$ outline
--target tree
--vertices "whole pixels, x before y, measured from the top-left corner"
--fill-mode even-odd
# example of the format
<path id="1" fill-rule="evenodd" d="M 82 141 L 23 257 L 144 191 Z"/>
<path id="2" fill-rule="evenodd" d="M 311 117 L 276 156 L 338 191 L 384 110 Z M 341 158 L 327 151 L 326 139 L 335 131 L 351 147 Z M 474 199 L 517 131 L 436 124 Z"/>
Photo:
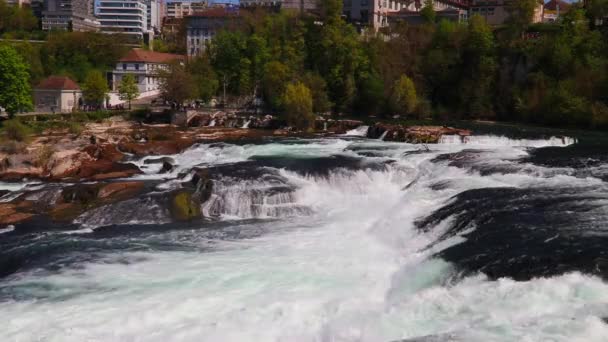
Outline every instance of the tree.
<path id="1" fill-rule="evenodd" d="M 33 109 L 29 80 L 28 67 L 14 48 L 7 46 L 0 46 L 0 107 L 3 107 L 11 117 L 17 112 L 22 111 Z"/>
<path id="2" fill-rule="evenodd" d="M 209 51 L 211 62 L 215 70 L 222 85 L 223 91 L 223 97 L 224 103 L 228 90 L 232 93 L 239 93 L 239 84 L 245 79 L 241 74 L 251 71 L 243 68 L 243 52 L 245 48 L 245 41 L 242 33 L 226 31 L 221 31 L 216 35 L 212 41 Z M 244 63 L 247 68 L 250 67 L 250 63 Z"/>
<path id="3" fill-rule="evenodd" d="M 325 113 L 331 111 L 332 104 L 328 97 L 327 89 L 327 85 L 325 81 L 321 76 L 316 73 L 309 72 L 302 77 L 302 81 L 310 90 L 312 95 L 313 101 L 313 113 Z"/>
<path id="4" fill-rule="evenodd" d="M 506 9 L 509 13 L 509 17 L 507 21 L 508 25 L 512 32 L 516 35 L 521 35 L 528 27 L 533 21 L 534 16 L 537 6 L 541 6 L 538 0 L 519 0 L 507 2 L 507 6 Z"/>
<path id="5" fill-rule="evenodd" d="M 288 67 L 282 63 L 277 61 L 273 61 L 268 63 L 265 67 L 263 82 L 263 92 L 266 103 L 272 110 L 278 110 L 281 106 L 282 96 L 284 93 L 286 85 L 291 79 L 291 73 Z"/>
<path id="6" fill-rule="evenodd" d="M 216 94 L 219 88 L 219 82 L 216 74 L 212 66 L 208 55 L 204 54 L 190 62 L 187 67 L 188 71 L 192 74 L 195 83 L 197 87 L 197 97 L 204 102 L 209 102 Z"/>
<path id="7" fill-rule="evenodd" d="M 174 63 L 169 66 L 168 70 L 163 71 L 160 73 L 161 79 L 160 88 L 162 95 L 166 100 L 174 103 L 179 106 L 183 105 L 188 100 L 196 99 L 197 92 L 197 88 L 194 80 L 191 74 L 186 69 L 184 66 L 178 63 Z"/>
<path id="8" fill-rule="evenodd" d="M 129 107 L 129 111 L 131 108 L 131 101 L 135 99 L 139 96 L 139 90 L 137 82 L 134 76 L 130 74 L 127 74 L 122 77 L 119 87 L 118 91 L 120 99 L 128 101 Z"/>
<path id="9" fill-rule="evenodd" d="M 424 5 L 421 10 L 420 12 L 421 16 L 425 19 L 426 22 L 430 23 L 434 23 L 436 20 L 436 13 L 434 9 L 434 7 L 433 0 L 425 0 Z"/>
<path id="10" fill-rule="evenodd" d="M 109 91 L 107 83 L 101 72 L 97 70 L 93 70 L 88 72 L 83 85 L 83 96 L 87 102 L 96 106 L 101 106 L 106 97 L 106 95 Z"/>
<path id="11" fill-rule="evenodd" d="M 408 76 L 402 75 L 395 83 L 393 89 L 392 100 L 399 113 L 409 114 L 413 113 L 416 108 L 418 104 L 418 99 L 417 94 L 414 83 Z"/>
<path id="12" fill-rule="evenodd" d="M 298 82 L 294 84 L 288 84 L 285 90 L 282 100 L 287 121 L 292 126 L 301 129 L 309 129 L 314 126 L 315 117 L 312 111 L 313 109 L 313 104 L 311 92 L 303 83 Z"/>

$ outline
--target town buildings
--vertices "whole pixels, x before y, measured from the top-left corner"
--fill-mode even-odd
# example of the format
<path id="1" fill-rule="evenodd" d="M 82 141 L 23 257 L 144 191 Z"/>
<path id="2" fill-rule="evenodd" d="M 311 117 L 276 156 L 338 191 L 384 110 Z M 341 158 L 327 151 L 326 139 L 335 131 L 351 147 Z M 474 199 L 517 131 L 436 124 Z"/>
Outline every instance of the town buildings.
<path id="1" fill-rule="evenodd" d="M 510 16 L 508 8 L 510 2 L 515 0 L 470 0 L 470 15 L 479 15 L 485 18 L 488 24 L 494 26 L 502 25 L 506 23 Z M 537 2 L 533 19 L 533 23 L 538 23 L 543 21 L 543 0 Z"/>
<path id="2" fill-rule="evenodd" d="M 104 33 L 118 33 L 128 35 L 139 41 L 150 38 L 147 36 L 150 32 L 147 24 L 148 22 L 147 17 L 148 13 L 146 0 L 100 0 L 97 5 L 96 14 L 101 24 L 101 31 Z"/>
<path id="3" fill-rule="evenodd" d="M 207 10 L 203 12 L 192 15 L 185 18 L 186 22 L 187 53 L 190 58 L 200 54 L 205 50 L 207 45 L 219 30 L 228 28 L 232 25 L 236 25 L 239 17 L 237 8 L 223 7 L 215 7 Z"/>
<path id="4" fill-rule="evenodd" d="M 201 12 L 207 9 L 209 5 L 207 1 L 186 2 L 180 1 L 172 2 L 166 4 L 165 9 L 165 16 L 168 18 L 181 18 Z"/>
<path id="5" fill-rule="evenodd" d="M 71 112 L 79 107 L 82 96 L 82 92 L 78 84 L 68 77 L 60 76 L 50 76 L 42 81 L 36 86 L 34 87 L 33 92 L 35 111 L 56 113 Z"/>
<path id="6" fill-rule="evenodd" d="M 100 27 L 100 22 L 94 16 L 94 0 L 45 0 L 43 5 L 41 25 L 42 23 L 42 29 L 47 31 L 54 30 L 85 31 L 98 31 Z"/>
<path id="7" fill-rule="evenodd" d="M 551 0 L 544 4 L 543 22 L 554 22 L 558 20 L 560 16 L 561 16 L 570 10 L 571 4 L 564 1 L 558 0 Z"/>

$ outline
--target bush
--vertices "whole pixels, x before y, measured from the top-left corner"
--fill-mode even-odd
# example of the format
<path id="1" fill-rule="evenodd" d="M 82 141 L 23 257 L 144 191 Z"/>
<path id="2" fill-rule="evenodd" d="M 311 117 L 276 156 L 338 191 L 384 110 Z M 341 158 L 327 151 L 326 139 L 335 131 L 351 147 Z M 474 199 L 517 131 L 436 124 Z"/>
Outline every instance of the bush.
<path id="1" fill-rule="evenodd" d="M 82 132 L 84 130 L 84 126 L 82 124 L 75 122 L 70 122 L 68 125 L 68 132 L 77 136 L 79 136 Z"/>
<path id="2" fill-rule="evenodd" d="M 605 104 L 600 102 L 596 102 L 591 106 L 592 118 L 592 126 L 595 128 L 608 129 L 608 106 Z"/>
<path id="3" fill-rule="evenodd" d="M 26 141 L 29 137 L 31 133 L 31 129 L 25 125 L 17 119 L 12 119 L 4 122 L 2 126 L 7 138 L 10 140 L 21 142 Z"/>
<path id="4" fill-rule="evenodd" d="M 51 146 L 46 145 L 43 147 L 38 151 L 37 158 L 34 163 L 36 167 L 46 167 L 46 166 L 50 161 L 55 151 Z"/>

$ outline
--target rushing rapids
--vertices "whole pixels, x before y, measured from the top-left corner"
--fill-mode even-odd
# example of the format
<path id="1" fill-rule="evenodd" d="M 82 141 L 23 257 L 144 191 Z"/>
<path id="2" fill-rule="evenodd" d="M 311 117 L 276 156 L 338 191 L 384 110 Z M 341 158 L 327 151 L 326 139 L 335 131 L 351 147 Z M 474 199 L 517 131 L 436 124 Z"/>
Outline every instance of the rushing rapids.
<path id="1" fill-rule="evenodd" d="M 518 139 L 493 136 L 442 137 L 438 144 L 418 145 L 362 138 L 368 127 L 362 127 L 333 138 L 305 139 L 277 139 L 247 144 L 200 144 L 160 162 L 149 157 L 131 161 L 145 172 L 129 179 L 147 183 L 137 196 L 93 208 L 63 225 L 51 225 L 41 218 L 21 225 L 0 227 L 0 321 L 5 322 L 0 334 L 1 341 L 586 341 L 606 341 L 608 326 L 602 319 L 608 316 L 608 160 L 604 147 L 581 148 L 575 139 L 558 137 Z M 167 197 L 195 183 L 202 218 L 185 221 L 173 220 Z M 4 184 L 2 202 L 22 195 L 44 197 L 52 204 L 66 184 Z M 200 180 L 208 183 L 205 195 L 200 195 Z"/>

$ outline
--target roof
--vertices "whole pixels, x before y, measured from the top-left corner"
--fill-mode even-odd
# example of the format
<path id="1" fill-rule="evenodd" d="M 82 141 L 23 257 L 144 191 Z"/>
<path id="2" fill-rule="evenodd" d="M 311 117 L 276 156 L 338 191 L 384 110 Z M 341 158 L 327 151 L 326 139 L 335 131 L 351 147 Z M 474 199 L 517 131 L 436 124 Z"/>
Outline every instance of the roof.
<path id="1" fill-rule="evenodd" d="M 77 83 L 68 77 L 64 76 L 50 76 L 39 83 L 34 89 L 55 90 L 81 90 Z"/>
<path id="2" fill-rule="evenodd" d="M 157 52 L 144 50 L 140 49 L 132 49 L 123 57 L 118 62 L 136 62 L 159 63 L 168 63 L 177 60 L 185 60 L 185 56 L 176 54 L 164 53 Z"/>
<path id="3" fill-rule="evenodd" d="M 551 0 L 544 5 L 544 9 L 552 11 L 557 11 L 557 6 L 559 3 L 559 7 L 560 11 L 564 11 L 564 12 L 569 10 L 571 6 L 571 4 L 561 0 Z"/>

